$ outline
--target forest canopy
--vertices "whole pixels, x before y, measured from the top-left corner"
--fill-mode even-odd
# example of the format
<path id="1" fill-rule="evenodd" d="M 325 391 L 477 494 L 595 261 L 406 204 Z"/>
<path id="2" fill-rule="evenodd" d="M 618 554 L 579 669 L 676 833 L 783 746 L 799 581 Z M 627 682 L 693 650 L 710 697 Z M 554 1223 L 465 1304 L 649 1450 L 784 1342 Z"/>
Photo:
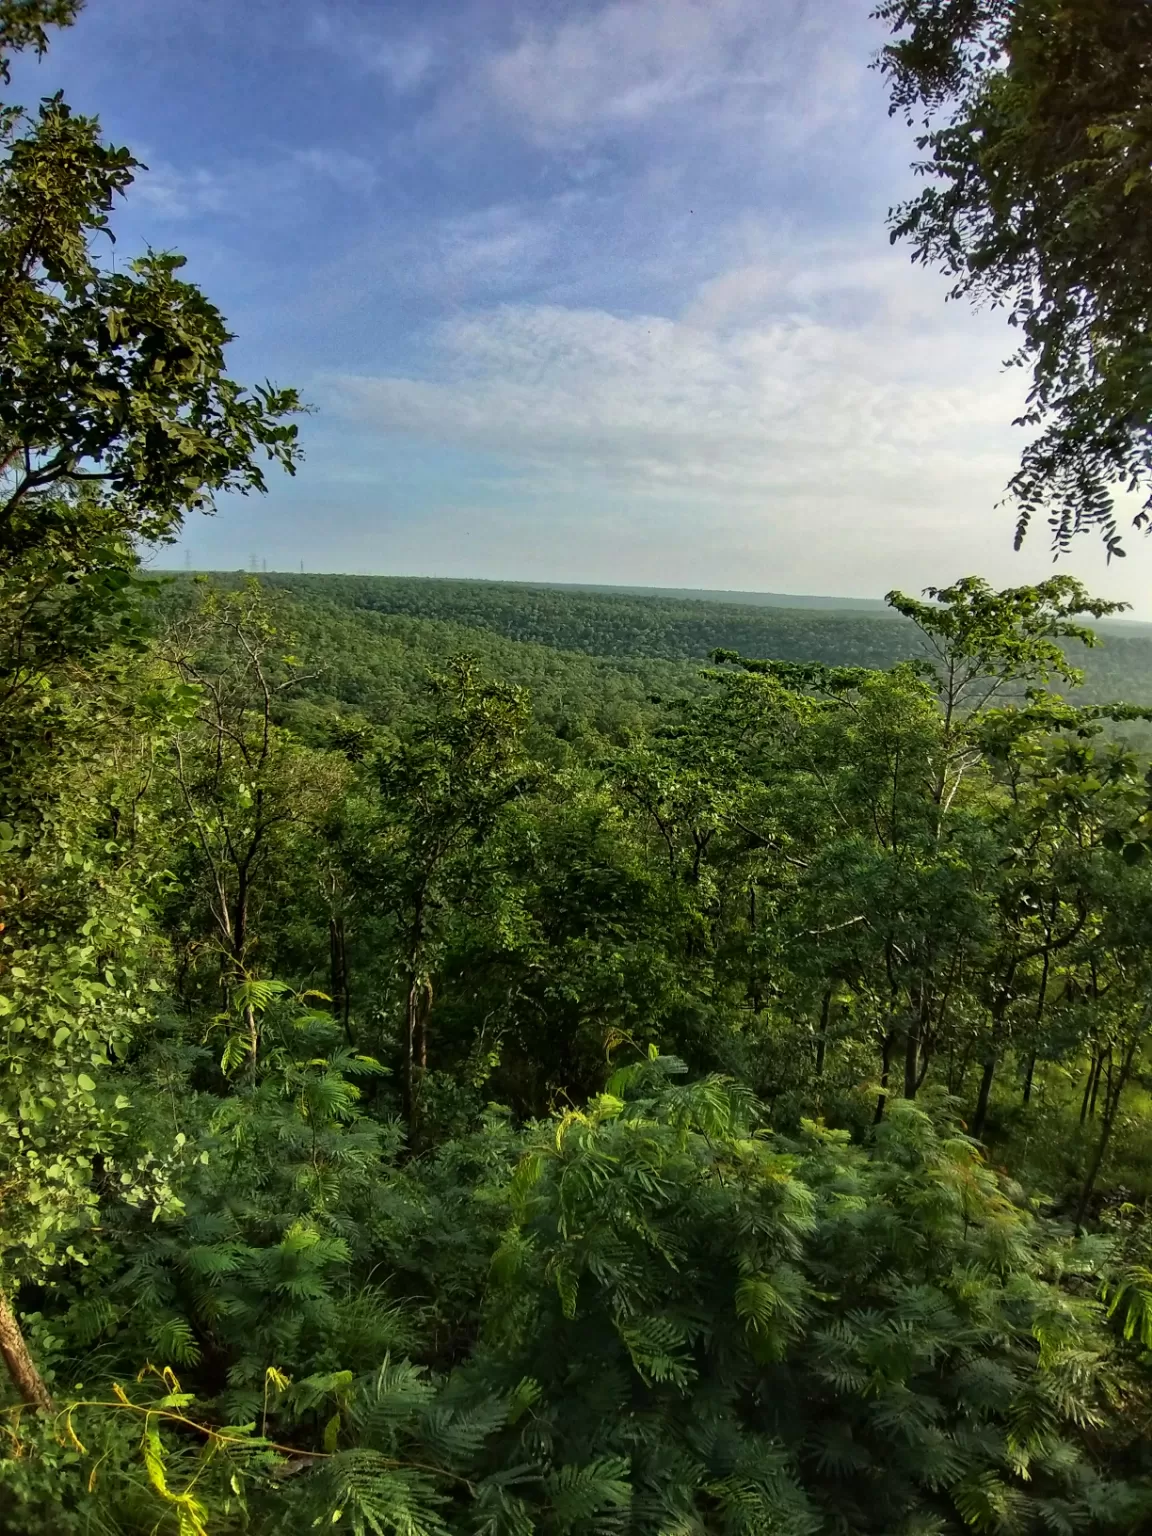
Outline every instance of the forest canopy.
<path id="1" fill-rule="evenodd" d="M 33 112 L 5 108 L 0 174 L 0 1527 L 1 1536 L 255 1536 L 323 1530 L 377 1536 L 872 1536 L 1140 1532 L 1152 1523 L 1152 768 L 1139 743 L 1152 715 L 1139 634 L 1096 633 L 1117 611 L 1068 575 L 999 591 L 975 575 L 889 599 L 889 615 L 842 615 L 407 579 L 156 575 L 139 558 L 225 491 L 256 492 L 299 461 L 295 393 L 230 377 L 227 324 L 171 255 L 107 269 L 94 246 L 138 164 L 55 97 Z M 0 54 L 43 45 L 74 4 L 0 0 Z"/>

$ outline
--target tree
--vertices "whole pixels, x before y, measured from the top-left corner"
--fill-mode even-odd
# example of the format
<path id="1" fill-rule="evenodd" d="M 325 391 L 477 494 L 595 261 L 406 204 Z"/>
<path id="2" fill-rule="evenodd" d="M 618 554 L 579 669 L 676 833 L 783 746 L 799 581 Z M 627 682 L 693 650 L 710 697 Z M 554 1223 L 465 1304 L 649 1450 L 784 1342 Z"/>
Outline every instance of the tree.
<path id="1" fill-rule="evenodd" d="M 1080 581 L 1068 576 L 1055 576 L 1037 585 L 995 591 L 984 579 L 969 575 L 944 588 L 930 587 L 925 592 L 928 603 L 893 590 L 886 595 L 888 605 L 915 624 L 923 639 L 929 667 L 939 694 L 945 729 L 950 734 L 1001 698 L 1014 684 L 1017 691 L 1055 679 L 1075 687 L 1083 682 L 1083 672 L 1070 663 L 1061 641 L 1072 640 L 1090 648 L 1099 644 L 1097 635 L 1082 622 L 1087 615 L 1100 619 L 1126 610 L 1128 604 L 1093 598 Z"/>
<path id="2" fill-rule="evenodd" d="M 1098 969 L 1104 962 L 1103 937 L 1113 899 L 1114 864 L 1126 845 L 1142 859 L 1141 822 L 1146 802 L 1135 756 L 1117 745 L 1099 746 L 1103 722 L 1148 714 L 1132 706 L 1071 706 L 1034 690 L 1027 706 L 989 711 L 972 725 L 991 781 L 985 814 L 995 833 L 998 856 L 983 876 L 992 920 L 975 984 L 988 1016 L 980 1087 L 971 1123 L 972 1135 L 983 1135 L 994 1073 L 1028 990 L 1027 974 L 1039 962 L 1035 1007 L 1025 1027 L 1034 1039 L 1048 1002 L 1052 965 L 1059 959 L 1089 964 L 1098 993 Z"/>
<path id="3" fill-rule="evenodd" d="M 173 926 L 182 941 L 186 971 L 194 972 L 203 951 L 214 958 L 208 985 L 228 988 L 256 974 L 253 957 L 261 941 L 260 925 L 270 908 L 278 862 L 282 865 L 292 838 L 318 825 L 339 795 L 344 774 L 335 755 L 310 752 L 279 727 L 277 716 L 292 691 L 308 678 L 290 652 L 290 638 L 280 632 L 274 606 L 255 580 L 237 592 L 223 593 L 207 587 L 185 619 L 171 627 L 160 648 L 188 700 L 186 717 L 173 733 L 163 775 L 171 790 L 170 821 L 176 834 L 182 920 Z M 257 1046 L 256 1017 L 248 1009 L 249 1049 L 254 1059 Z"/>
<path id="4" fill-rule="evenodd" d="M 908 239 L 915 261 L 936 265 L 954 279 L 953 296 L 1003 307 L 1023 339 L 1014 361 L 1031 369 L 1032 383 L 1021 424 L 1038 428 L 1009 487 L 1018 507 L 1017 545 L 1036 515 L 1046 513 L 1059 551 L 1078 531 L 1096 529 L 1112 555 L 1123 554 L 1113 499 L 1118 490 L 1132 490 L 1145 498 L 1134 522 L 1145 527 L 1152 512 L 1152 240 L 1152 118 L 1147 107 L 1152 75 L 1152 14 L 1143 0 L 882 0 L 875 13 L 895 34 L 879 59 L 892 91 L 892 109 L 923 125 L 917 145 L 927 156 L 916 168 L 934 184 L 891 214 L 892 239 Z"/>
<path id="5" fill-rule="evenodd" d="M 170 700 L 161 689 L 145 690 L 114 661 L 84 675 L 91 692 L 39 715 L 41 729 L 62 733 L 69 746 L 20 763 L 34 781 L 0 786 L 0 1123 L 0 1188 L 4 1193 L 0 1235 L 0 1327 L 11 1339 L 4 1352 L 21 1396 L 38 1407 L 47 1401 L 47 1388 L 29 1370 L 5 1293 L 23 1282 L 36 1282 L 81 1252 L 85 1234 L 96 1222 L 100 1187 L 114 1177 L 127 1197 L 159 1208 L 169 1196 L 162 1145 L 133 1155 L 125 1144 L 132 1099 L 125 1094 L 124 1063 L 133 1037 L 146 1027 L 165 966 L 165 950 L 154 925 L 165 876 L 156 862 L 155 810 L 146 801 L 153 761 L 170 721 Z"/>
<path id="6" fill-rule="evenodd" d="M 393 940 L 403 997 L 400 1061 L 405 1107 L 411 1132 L 417 1130 L 419 1086 L 428 1068 L 431 1012 L 434 1004 L 436 964 L 442 953 L 446 922 L 457 904 L 482 902 L 484 882 L 480 857 L 505 807 L 528 788 L 536 771 L 524 752 L 523 735 L 527 722 L 526 700 L 520 689 L 482 679 L 470 658 L 460 657 L 428 683 L 434 710 L 404 739 L 382 744 L 368 762 L 365 778 L 375 801 L 375 824 L 364 848 L 354 854 L 360 882 L 374 904 L 383 899 L 395 927 Z"/>
<path id="7" fill-rule="evenodd" d="M 188 510 L 208 507 L 218 491 L 263 489 L 262 458 L 291 470 L 297 458 L 294 393 L 264 386 L 249 394 L 226 375 L 223 350 L 230 337 L 219 313 L 194 286 L 179 279 L 180 257 L 151 255 L 113 271 L 101 262 L 97 241 L 109 232 L 109 211 L 138 166 L 127 151 L 104 144 L 96 121 L 76 116 L 55 96 L 32 117 L 16 106 L 0 107 L 0 853 L 5 950 L 0 960 L 0 1006 L 8 1022 L 2 1098 L 9 1146 L 23 1149 L 0 1222 L 0 1307 L 6 1360 L 21 1396 L 41 1408 L 49 1397 L 19 1339 L 11 1289 L 54 1263 L 83 1226 L 98 1174 L 123 1119 L 114 1066 L 143 1008 L 136 984 L 150 980 L 135 951 L 147 948 L 148 882 L 114 827 L 117 786 L 99 769 L 127 715 L 165 712 L 164 697 L 126 702 L 120 687 L 126 658 L 142 637 L 136 543 L 171 537 Z M 6 79 L 13 50 L 46 47 L 46 27 L 70 23 L 80 6 L 67 0 L 5 0 L 0 6 L 0 72 Z"/>

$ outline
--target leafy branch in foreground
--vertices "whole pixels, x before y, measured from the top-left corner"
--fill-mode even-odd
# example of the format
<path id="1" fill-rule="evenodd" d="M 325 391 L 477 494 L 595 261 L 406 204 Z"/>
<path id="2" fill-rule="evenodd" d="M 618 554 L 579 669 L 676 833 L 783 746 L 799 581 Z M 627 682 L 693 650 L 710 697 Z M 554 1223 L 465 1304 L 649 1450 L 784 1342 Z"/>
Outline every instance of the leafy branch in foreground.
<path id="1" fill-rule="evenodd" d="M 1018 508 L 1017 545 L 1036 516 L 1047 515 L 1056 549 L 1065 551 L 1075 533 L 1096 530 L 1112 556 L 1124 554 L 1117 522 L 1116 495 L 1127 490 L 1141 497 L 1134 524 L 1145 527 L 1152 512 L 1152 177 L 1152 12 L 1141 0 L 886 0 L 874 12 L 894 34 L 878 61 L 892 91 L 892 110 L 922 123 L 918 172 L 932 184 L 891 214 L 892 238 L 910 241 L 914 261 L 937 266 L 953 280 L 952 296 L 1003 307 L 1022 340 L 1014 362 L 1031 369 L 1031 386 L 1021 424 L 1036 429 L 1009 488 Z"/>

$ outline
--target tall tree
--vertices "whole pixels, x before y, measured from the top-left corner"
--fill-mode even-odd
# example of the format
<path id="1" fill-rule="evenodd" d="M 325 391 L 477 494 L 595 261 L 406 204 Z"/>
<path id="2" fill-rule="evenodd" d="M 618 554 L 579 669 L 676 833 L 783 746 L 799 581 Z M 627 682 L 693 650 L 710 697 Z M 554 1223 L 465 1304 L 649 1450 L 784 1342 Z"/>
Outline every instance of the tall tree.
<path id="1" fill-rule="evenodd" d="M 383 744 L 369 760 L 365 776 L 375 802 L 374 825 L 356 860 L 365 899 L 389 911 L 394 925 L 393 944 L 403 1009 L 400 1050 L 401 1081 L 410 1130 L 417 1127 L 420 1083 L 427 1070 L 437 963 L 442 951 L 445 926 L 454 906 L 484 901 L 484 874 L 479 858 L 505 806 L 524 791 L 535 772 L 525 753 L 526 701 L 521 690 L 482 678 L 469 658 L 458 657 L 447 671 L 429 679 L 432 711 L 405 739 Z"/>
<path id="2" fill-rule="evenodd" d="M 163 700 L 127 702 L 120 684 L 125 658 L 140 634 L 137 541 L 171 538 L 188 510 L 208 507 L 218 491 L 263 489 L 263 459 L 292 470 L 297 457 L 294 393 L 264 386 L 250 393 L 228 377 L 223 356 L 230 335 L 219 312 L 180 275 L 180 257 L 151 255 L 112 271 L 101 259 L 95 237 L 110 233 L 109 212 L 139 165 L 126 150 L 106 145 L 95 119 L 75 116 L 58 95 L 30 115 L 17 106 L 0 107 L 0 902 L 4 907 L 0 999 L 10 1045 L 0 1062 L 0 1114 L 7 1129 L 0 1228 L 0 1312 L 5 1358 L 20 1396 L 40 1408 L 49 1397 L 19 1339 L 12 1293 L 64 1254 L 91 1203 L 97 1158 L 106 1158 L 123 1104 L 109 1075 L 140 1012 L 132 982 L 147 926 L 147 887 L 124 874 L 132 862 L 114 825 L 116 783 L 98 768 L 133 709 L 164 715 Z M 69 0 L 1 0 L 0 76 L 17 48 L 45 48 L 47 26 L 69 24 L 80 7 Z"/>
<path id="3" fill-rule="evenodd" d="M 954 280 L 953 295 L 1003 307 L 1022 339 L 1015 361 L 1031 369 L 1032 383 L 1021 424 L 1038 429 L 1010 486 L 1018 508 L 1017 543 L 1037 514 L 1047 514 L 1058 550 L 1082 529 L 1098 530 L 1111 554 L 1123 554 L 1114 503 L 1117 491 L 1129 489 L 1144 497 L 1135 524 L 1145 526 L 1152 511 L 1152 173 L 1152 11 L 1144 0 L 882 0 L 875 13 L 895 34 L 879 62 L 891 86 L 893 110 L 922 125 L 918 171 L 933 183 L 891 215 L 892 239 L 908 239 L 916 261 L 937 266 Z"/>

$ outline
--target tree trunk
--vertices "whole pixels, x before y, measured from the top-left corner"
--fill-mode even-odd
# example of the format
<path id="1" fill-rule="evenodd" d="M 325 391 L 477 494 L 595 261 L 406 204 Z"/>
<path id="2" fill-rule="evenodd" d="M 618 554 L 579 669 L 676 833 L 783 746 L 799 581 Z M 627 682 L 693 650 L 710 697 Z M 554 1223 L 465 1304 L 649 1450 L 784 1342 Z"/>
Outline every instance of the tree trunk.
<path id="1" fill-rule="evenodd" d="M 238 870 L 237 891 L 233 913 L 230 924 L 231 936 L 231 955 L 237 974 L 244 975 L 244 959 L 247 942 L 249 896 L 249 876 L 246 860 Z"/>
<path id="2" fill-rule="evenodd" d="M 922 980 L 918 989 L 915 1017 L 909 1020 L 905 1041 L 904 1084 L 904 1097 L 914 1101 L 925 1078 L 931 1053 L 931 995 L 926 982 Z"/>
<path id="3" fill-rule="evenodd" d="M 430 981 L 426 977 L 422 985 L 418 1025 L 418 1061 L 421 1074 L 427 1072 L 428 1062 L 428 1024 L 432 1003 L 432 989 Z"/>
<path id="4" fill-rule="evenodd" d="M 419 1109 L 419 1084 L 428 1067 L 428 1024 L 433 998 L 432 984 L 428 976 L 414 976 L 409 989 L 406 1010 L 406 1036 L 404 1074 L 405 1104 L 411 1143 L 415 1142 Z"/>
<path id="5" fill-rule="evenodd" d="M 1088 1118 L 1088 1111 L 1097 1072 L 1102 1056 L 1098 1056 L 1094 1050 L 1090 1058 L 1089 1072 L 1085 1085 L 1082 1101 L 1079 1122 L 1082 1127 Z"/>
<path id="6" fill-rule="evenodd" d="M 6 1295 L 0 1290 L 0 1350 L 12 1381 L 23 1402 L 37 1412 L 48 1414 L 55 1410 L 50 1393 L 29 1352 L 17 1319 Z"/>
<path id="7" fill-rule="evenodd" d="M 1029 1055 L 1021 1102 L 1027 1105 L 1030 1101 L 1037 1058 L 1037 1047 L 1035 1042 L 1038 1040 L 1046 1002 L 1051 960 L 1051 950 L 1046 948 L 1043 958 L 1042 971 L 1037 998 L 1037 1004 L 1034 1020 L 1033 1046 Z M 1051 927 L 1046 928 L 1046 939 L 1051 942 Z"/>
<path id="8" fill-rule="evenodd" d="M 824 1072 L 829 1022 L 832 994 L 832 990 L 828 988 L 823 995 L 819 1031 L 817 1036 L 815 1074 L 817 1078 L 822 1077 Z"/>
<path id="9" fill-rule="evenodd" d="M 991 1031 L 988 1050 L 984 1060 L 979 1093 L 968 1132 L 976 1139 L 982 1139 L 990 1101 L 991 1090 L 1004 1038 L 1004 1020 L 1011 998 L 1010 990 L 1018 962 L 1014 960 L 1006 976 L 991 1012 Z"/>
<path id="10" fill-rule="evenodd" d="M 926 1079 L 933 1056 L 934 1039 L 926 1038 L 921 1043 L 920 1065 L 916 1081 L 916 1088 L 918 1092 Z"/>
<path id="11" fill-rule="evenodd" d="M 1022 1102 L 1026 1104 L 1030 1103 L 1032 1092 L 1035 1070 L 1037 1063 L 1037 1053 L 1034 1049 L 1030 1054 L 1028 1060 L 1022 1094 Z"/>
<path id="12" fill-rule="evenodd" d="M 904 1080 L 903 1095 L 906 1099 L 915 1100 L 918 1084 L 918 1069 L 920 1042 L 920 1034 L 919 1021 L 913 1021 L 910 1017 L 906 1030 L 905 1039 Z"/>
<path id="13" fill-rule="evenodd" d="M 333 915 L 330 919 L 330 983 L 333 1016 L 341 1020 L 346 1038 L 350 1045 L 354 1045 L 350 1024 L 350 1004 L 344 919 Z"/>
<path id="14" fill-rule="evenodd" d="M 1124 1057 L 1114 1090 L 1107 1094 L 1103 1122 L 1099 1139 L 1083 1185 L 1075 1217 L 1075 1225 L 1078 1232 L 1082 1228 L 1094 1187 L 1107 1150 L 1122 1095 L 1132 1069 L 1138 1047 L 1140 1036 L 1136 1035 L 1130 1043 Z"/>
<path id="15" fill-rule="evenodd" d="M 416 1062 L 419 1004 L 419 978 L 413 975 L 407 996 L 404 1071 L 404 1097 L 410 1140 L 415 1139 L 417 1114 L 416 1093 Z"/>
<path id="16" fill-rule="evenodd" d="M 971 1136 L 979 1140 L 983 1135 L 989 1106 L 991 1089 L 997 1064 L 997 1052 L 994 1046 L 985 1058 L 978 1097 L 969 1129 Z"/>
<path id="17" fill-rule="evenodd" d="M 888 1089 L 891 1053 L 895 1038 L 895 1031 L 890 1029 L 884 1039 L 882 1049 L 882 1068 L 880 1084 L 880 1089 L 874 1114 L 873 1124 L 878 1125 L 882 1120 L 884 1115 Z"/>
<path id="18" fill-rule="evenodd" d="M 257 1017 L 254 1006 L 249 1002 L 244 1008 L 244 1016 L 248 1034 L 248 1043 L 250 1055 L 249 1070 L 251 1080 L 255 1082 L 258 1068 L 259 1028 Z"/>
<path id="19" fill-rule="evenodd" d="M 427 878 L 415 893 L 408 949 L 408 988 L 406 1004 L 403 1073 L 404 1109 L 408 1125 L 410 1150 L 414 1147 L 417 1128 L 418 1108 L 418 1066 L 421 1051 L 420 1036 L 421 1029 L 420 1002 L 423 983 L 421 963 L 424 949 Z M 426 1059 L 426 1045 L 423 1052 Z"/>
<path id="20" fill-rule="evenodd" d="M 1088 1119 L 1095 1119 L 1097 1099 L 1107 1053 L 1102 1051 L 1097 1061 L 1095 1073 L 1088 1110 Z"/>

